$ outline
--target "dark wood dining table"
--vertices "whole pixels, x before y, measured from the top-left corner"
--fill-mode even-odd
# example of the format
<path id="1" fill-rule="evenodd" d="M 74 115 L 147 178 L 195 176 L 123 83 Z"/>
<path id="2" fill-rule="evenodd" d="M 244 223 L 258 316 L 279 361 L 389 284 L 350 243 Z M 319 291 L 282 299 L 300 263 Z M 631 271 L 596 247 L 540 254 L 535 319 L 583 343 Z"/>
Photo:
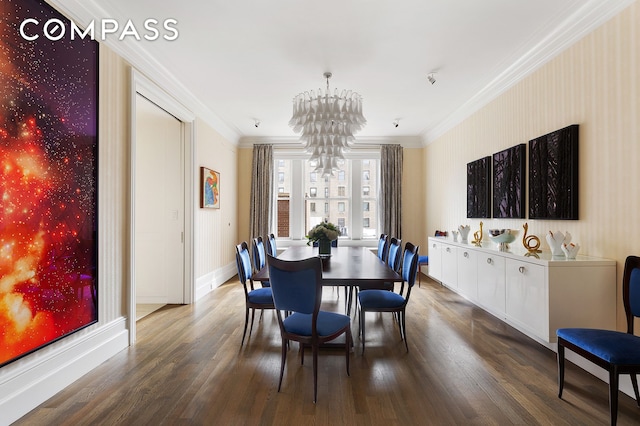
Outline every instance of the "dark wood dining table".
<path id="1" fill-rule="evenodd" d="M 402 276 L 391 269 L 369 249 L 364 247 L 343 247 L 333 247 L 330 257 L 323 259 L 323 268 L 322 277 L 323 285 L 332 286 L 374 286 L 381 285 L 386 282 L 402 282 Z M 300 260 L 318 256 L 318 248 L 307 246 L 292 246 L 276 257 L 285 260 Z M 268 268 L 265 267 L 252 276 L 254 281 L 269 281 Z"/>

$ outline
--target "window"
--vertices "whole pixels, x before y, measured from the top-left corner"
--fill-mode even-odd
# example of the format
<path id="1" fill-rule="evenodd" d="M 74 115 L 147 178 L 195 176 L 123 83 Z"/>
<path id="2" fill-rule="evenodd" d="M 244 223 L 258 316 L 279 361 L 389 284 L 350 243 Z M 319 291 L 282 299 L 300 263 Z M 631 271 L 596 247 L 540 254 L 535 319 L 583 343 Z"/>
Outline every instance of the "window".
<path id="1" fill-rule="evenodd" d="M 329 221 L 337 225 L 341 232 L 340 239 L 374 240 L 378 237 L 379 227 L 378 191 L 379 179 L 379 151 L 351 150 L 345 160 L 339 160 L 338 165 L 340 170 L 329 176 L 323 176 L 315 169 L 317 165 L 309 163 L 307 155 L 295 152 L 274 150 L 274 163 L 282 167 L 273 172 L 285 174 L 282 178 L 277 174 L 278 181 L 283 178 L 284 182 L 273 185 L 282 196 L 277 197 L 278 214 L 274 215 L 272 229 L 278 229 L 277 237 L 303 241 L 311 228 L 322 221 Z M 287 231 L 279 232 L 286 225 Z M 368 162 L 367 169 L 362 165 Z M 284 187 L 284 194 L 279 188 Z"/>
<path id="2" fill-rule="evenodd" d="M 285 176 L 284 172 L 278 172 L 278 181 L 279 183 L 283 183 L 285 178 Z"/>
<path id="3" fill-rule="evenodd" d="M 284 192 L 284 187 L 278 187 L 278 192 L 279 194 L 283 194 Z"/>

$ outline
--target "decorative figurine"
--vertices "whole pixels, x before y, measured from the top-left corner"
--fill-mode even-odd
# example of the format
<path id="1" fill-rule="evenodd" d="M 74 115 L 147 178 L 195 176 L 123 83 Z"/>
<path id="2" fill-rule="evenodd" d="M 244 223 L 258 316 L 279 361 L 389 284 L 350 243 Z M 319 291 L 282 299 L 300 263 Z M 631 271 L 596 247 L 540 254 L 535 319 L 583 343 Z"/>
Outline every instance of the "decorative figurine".
<path id="1" fill-rule="evenodd" d="M 546 237 L 546 239 L 550 247 L 553 256 L 564 256 L 562 249 L 562 244 L 570 244 L 572 236 L 569 232 L 563 233 L 559 231 L 553 232 L 549 231 Z"/>
<path id="2" fill-rule="evenodd" d="M 458 241 L 458 236 L 459 232 L 455 230 L 452 231 L 453 241 L 456 242 Z"/>
<path id="3" fill-rule="evenodd" d="M 568 244 L 562 244 L 561 248 L 565 255 L 567 259 L 575 259 L 580 248 L 581 247 L 577 244 L 572 243 Z"/>
<path id="4" fill-rule="evenodd" d="M 459 229 L 460 234 L 462 243 L 468 243 L 468 235 L 470 231 L 470 226 L 468 225 L 460 225 L 458 229 Z"/>
<path id="5" fill-rule="evenodd" d="M 474 232 L 474 239 L 472 242 L 473 244 L 477 246 L 481 246 L 483 237 L 483 223 L 481 220 L 480 224 L 480 228 L 479 231 Z"/>
<path id="6" fill-rule="evenodd" d="M 528 253 L 541 253 L 540 247 L 541 243 L 539 238 L 534 235 L 527 236 L 528 228 L 528 223 L 523 224 L 524 232 L 522 242 L 524 247 L 527 249 Z"/>

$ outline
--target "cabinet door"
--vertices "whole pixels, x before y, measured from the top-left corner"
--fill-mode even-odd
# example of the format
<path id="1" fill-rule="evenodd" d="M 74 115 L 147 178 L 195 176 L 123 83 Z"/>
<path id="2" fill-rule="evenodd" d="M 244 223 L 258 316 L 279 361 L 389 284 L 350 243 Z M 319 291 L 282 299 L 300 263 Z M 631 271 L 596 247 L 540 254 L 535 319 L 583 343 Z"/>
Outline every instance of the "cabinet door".
<path id="1" fill-rule="evenodd" d="M 442 258 L 442 283 L 452 288 L 456 289 L 458 280 L 457 279 L 458 273 L 457 264 L 456 247 L 448 244 L 442 244 L 441 256 Z"/>
<path id="2" fill-rule="evenodd" d="M 477 251 L 459 247 L 457 248 L 458 276 L 458 291 L 472 301 L 477 301 Z"/>
<path id="3" fill-rule="evenodd" d="M 442 261 L 441 254 L 442 244 L 438 242 L 433 239 L 429 239 L 429 249 L 428 253 L 429 259 L 428 275 L 432 278 L 438 281 L 442 282 Z"/>
<path id="4" fill-rule="evenodd" d="M 548 322 L 549 315 L 548 308 L 548 286 L 546 279 L 545 267 L 530 263 L 507 259 L 506 268 L 506 309 L 507 317 L 521 327 L 546 341 L 549 341 Z"/>
<path id="5" fill-rule="evenodd" d="M 488 253 L 478 252 L 477 258 L 478 272 L 478 302 L 489 311 L 500 318 L 504 319 L 506 308 L 505 309 L 506 299 L 505 276 L 505 258 Z"/>

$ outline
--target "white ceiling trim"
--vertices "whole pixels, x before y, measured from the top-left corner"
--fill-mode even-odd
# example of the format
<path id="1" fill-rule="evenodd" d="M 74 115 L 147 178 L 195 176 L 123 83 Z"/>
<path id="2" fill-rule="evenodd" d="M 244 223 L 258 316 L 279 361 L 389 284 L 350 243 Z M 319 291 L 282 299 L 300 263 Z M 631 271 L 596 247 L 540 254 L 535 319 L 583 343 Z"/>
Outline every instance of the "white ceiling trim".
<path id="1" fill-rule="evenodd" d="M 399 144 L 405 148 L 423 148 L 422 139 L 418 136 L 401 136 L 399 137 L 369 137 L 357 138 L 353 144 L 352 149 L 377 147 L 388 144 Z M 302 150 L 303 144 L 298 137 L 241 137 L 238 145 L 241 148 L 249 148 L 256 144 L 272 144 L 275 146 L 293 148 L 298 147 Z"/>
<path id="2" fill-rule="evenodd" d="M 422 136 L 423 145 L 428 145 L 460 123 L 546 63 L 636 1 L 637 0 L 591 0 L 572 15 L 525 54 L 453 113 L 434 127 L 425 131 Z"/>
<path id="3" fill-rule="evenodd" d="M 237 146 L 241 134 L 238 130 L 231 127 L 222 120 L 205 105 L 159 62 L 153 58 L 141 47 L 143 42 L 139 42 L 128 39 L 121 41 L 112 39 L 102 42 L 118 54 L 136 69 L 160 87 L 198 117 L 206 122 L 226 139 Z M 47 0 L 47 2 L 78 24 L 84 26 L 88 25 L 91 20 L 98 20 L 109 15 L 94 1 L 70 0 Z"/>

